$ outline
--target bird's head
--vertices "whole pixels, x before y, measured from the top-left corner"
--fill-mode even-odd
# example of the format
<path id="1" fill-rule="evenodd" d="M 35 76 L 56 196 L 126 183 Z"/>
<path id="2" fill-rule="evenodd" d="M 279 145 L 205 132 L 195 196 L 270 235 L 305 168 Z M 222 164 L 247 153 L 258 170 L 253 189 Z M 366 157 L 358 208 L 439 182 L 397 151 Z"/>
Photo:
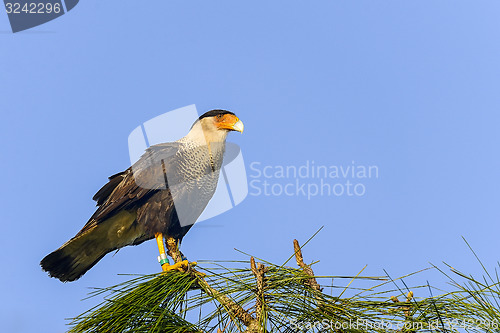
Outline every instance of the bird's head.
<path id="1" fill-rule="evenodd" d="M 229 111 L 225 110 L 212 110 L 205 113 L 199 117 L 199 121 L 201 122 L 203 127 L 209 130 L 220 131 L 237 131 L 242 133 L 244 128 L 243 124 L 235 114 Z"/>
<path id="2" fill-rule="evenodd" d="M 227 134 L 231 131 L 237 131 L 242 133 L 244 128 L 243 124 L 235 114 L 226 110 L 212 110 L 202 114 L 193 125 L 191 130 L 188 136 L 197 141 L 198 138 L 201 138 L 201 134 L 203 134 L 204 139 L 209 142 L 225 141 Z"/>

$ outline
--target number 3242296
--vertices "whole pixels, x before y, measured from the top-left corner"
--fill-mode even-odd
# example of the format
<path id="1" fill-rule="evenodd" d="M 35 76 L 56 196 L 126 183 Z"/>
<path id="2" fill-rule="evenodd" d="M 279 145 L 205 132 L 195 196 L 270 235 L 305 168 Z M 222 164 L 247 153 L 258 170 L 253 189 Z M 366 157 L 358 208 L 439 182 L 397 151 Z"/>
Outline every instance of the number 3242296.
<path id="1" fill-rule="evenodd" d="M 23 13 L 28 14 L 45 14 L 56 13 L 56 14 L 61 12 L 61 5 L 58 3 L 54 4 L 50 3 L 25 3 L 23 6 L 19 3 L 5 3 L 6 9 L 7 14 L 19 14 Z"/>

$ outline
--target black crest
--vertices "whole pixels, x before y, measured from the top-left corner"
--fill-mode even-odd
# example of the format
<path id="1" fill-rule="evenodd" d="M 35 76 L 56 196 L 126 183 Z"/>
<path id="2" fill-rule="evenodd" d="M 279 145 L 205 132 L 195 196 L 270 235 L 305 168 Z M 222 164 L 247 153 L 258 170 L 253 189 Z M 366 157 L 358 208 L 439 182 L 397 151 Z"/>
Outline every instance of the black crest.
<path id="1" fill-rule="evenodd" d="M 219 115 L 228 114 L 235 115 L 234 113 L 226 110 L 219 109 L 215 109 L 207 112 L 200 116 L 199 119 L 200 120 L 207 117 L 211 117 Z"/>

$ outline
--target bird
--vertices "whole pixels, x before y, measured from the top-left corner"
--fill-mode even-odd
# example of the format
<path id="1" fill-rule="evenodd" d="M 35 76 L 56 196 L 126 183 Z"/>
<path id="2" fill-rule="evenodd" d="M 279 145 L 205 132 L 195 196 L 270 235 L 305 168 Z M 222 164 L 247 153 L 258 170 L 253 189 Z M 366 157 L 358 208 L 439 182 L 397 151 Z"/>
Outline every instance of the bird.
<path id="1" fill-rule="evenodd" d="M 160 255 L 158 259 L 164 273 L 174 270 L 185 271 L 190 264 L 182 254 L 182 260 L 174 257 L 183 238 L 202 213 L 215 192 L 223 160 L 227 136 L 230 131 L 243 132 L 244 126 L 241 120 L 231 111 L 216 109 L 204 113 L 195 121 L 187 135 L 177 141 L 157 144 L 149 147 L 137 162 L 124 171 L 111 176 L 108 182 L 92 197 L 97 203 L 97 209 L 84 226 L 75 236 L 41 260 L 40 265 L 50 276 L 65 282 L 77 280 L 96 264 L 108 253 L 130 245 L 137 245 L 152 239 L 156 239 Z M 167 255 L 168 253 L 176 262 L 170 265 Z"/>

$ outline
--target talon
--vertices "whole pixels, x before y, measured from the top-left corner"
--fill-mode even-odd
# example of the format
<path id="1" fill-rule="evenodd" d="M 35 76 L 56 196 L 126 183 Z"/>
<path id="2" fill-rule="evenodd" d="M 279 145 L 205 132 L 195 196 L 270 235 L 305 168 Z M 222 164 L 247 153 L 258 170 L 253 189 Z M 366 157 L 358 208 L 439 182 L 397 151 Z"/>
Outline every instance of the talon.
<path id="1" fill-rule="evenodd" d="M 162 266 L 162 270 L 165 272 L 171 271 L 173 270 L 177 270 L 181 272 L 184 272 L 188 270 L 189 266 L 189 262 L 187 260 L 183 260 L 185 261 L 178 262 L 172 265 L 167 264 L 163 264 Z"/>

